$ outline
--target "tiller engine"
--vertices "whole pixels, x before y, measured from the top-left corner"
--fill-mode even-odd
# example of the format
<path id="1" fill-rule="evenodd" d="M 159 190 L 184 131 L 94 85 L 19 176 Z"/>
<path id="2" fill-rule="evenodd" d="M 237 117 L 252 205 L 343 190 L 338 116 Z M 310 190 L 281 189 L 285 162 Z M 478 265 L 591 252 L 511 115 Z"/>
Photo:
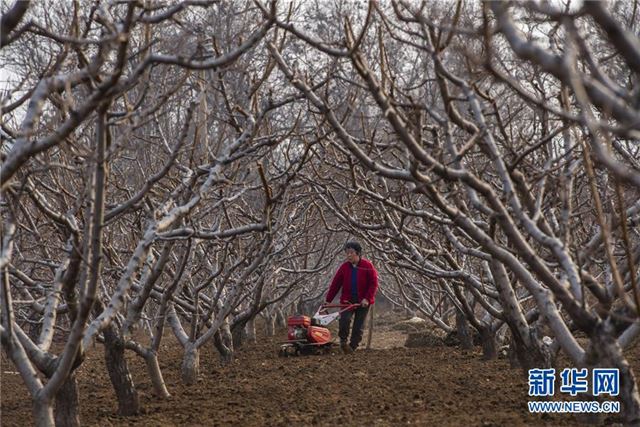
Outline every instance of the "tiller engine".
<path id="1" fill-rule="evenodd" d="M 288 317 L 288 341 L 282 344 L 279 351 L 279 356 L 284 357 L 296 355 L 325 354 L 329 353 L 334 343 L 332 339 L 331 333 L 327 326 L 338 318 L 341 313 L 357 308 L 359 304 L 322 304 L 311 318 L 303 315 L 296 315 Z M 336 309 L 338 310 L 330 313 L 329 309 Z"/>

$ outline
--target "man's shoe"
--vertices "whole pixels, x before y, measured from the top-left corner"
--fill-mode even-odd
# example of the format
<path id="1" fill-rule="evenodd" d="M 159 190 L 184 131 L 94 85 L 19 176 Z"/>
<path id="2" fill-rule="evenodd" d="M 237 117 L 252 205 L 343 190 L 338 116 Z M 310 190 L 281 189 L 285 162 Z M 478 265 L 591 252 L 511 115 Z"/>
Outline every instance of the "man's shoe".
<path id="1" fill-rule="evenodd" d="M 350 345 L 349 345 L 345 342 L 341 342 L 340 346 L 343 353 L 345 354 L 349 354 L 353 353 L 353 350 Z"/>

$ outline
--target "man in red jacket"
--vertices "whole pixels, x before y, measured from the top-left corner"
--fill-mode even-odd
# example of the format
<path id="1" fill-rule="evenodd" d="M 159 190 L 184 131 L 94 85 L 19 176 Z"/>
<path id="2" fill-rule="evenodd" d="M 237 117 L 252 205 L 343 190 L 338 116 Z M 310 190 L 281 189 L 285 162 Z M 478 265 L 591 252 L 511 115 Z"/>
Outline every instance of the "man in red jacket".
<path id="1" fill-rule="evenodd" d="M 339 335 L 341 342 L 341 347 L 344 353 L 352 353 L 358 346 L 362 338 L 364 324 L 370 305 L 374 304 L 375 297 L 378 287 L 378 273 L 370 261 L 361 257 L 362 247 L 358 242 L 352 241 L 346 243 L 344 247 L 347 261 L 340 266 L 335 275 L 329 288 L 325 301 L 330 304 L 341 288 L 340 303 L 344 304 L 353 303 L 361 305 L 354 310 L 342 313 L 339 322 Z M 352 316 L 354 319 L 350 344 L 347 344 Z"/>

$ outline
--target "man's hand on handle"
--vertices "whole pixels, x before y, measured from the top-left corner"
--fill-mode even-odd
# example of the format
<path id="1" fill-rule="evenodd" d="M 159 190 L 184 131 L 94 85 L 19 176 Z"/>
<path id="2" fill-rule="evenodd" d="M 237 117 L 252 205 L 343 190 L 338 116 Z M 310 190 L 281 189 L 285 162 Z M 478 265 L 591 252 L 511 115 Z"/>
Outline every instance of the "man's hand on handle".
<path id="1" fill-rule="evenodd" d="M 365 308 L 369 306 L 369 301 L 366 299 L 362 299 L 361 303 L 360 304 L 361 306 Z"/>

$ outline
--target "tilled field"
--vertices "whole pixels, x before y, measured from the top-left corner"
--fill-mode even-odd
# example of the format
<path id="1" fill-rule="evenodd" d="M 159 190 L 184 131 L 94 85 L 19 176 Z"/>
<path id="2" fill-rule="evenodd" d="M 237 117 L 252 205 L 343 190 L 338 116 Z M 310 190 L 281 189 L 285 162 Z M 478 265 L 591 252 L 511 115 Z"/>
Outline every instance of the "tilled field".
<path id="1" fill-rule="evenodd" d="M 220 368 L 216 353 L 208 346 L 201 355 L 201 373 L 199 383 L 188 388 L 180 383 L 181 350 L 168 334 L 161 353 L 161 365 L 172 396 L 169 400 L 155 400 L 141 360 L 130 354 L 129 360 L 143 405 L 143 415 L 127 418 L 115 416 L 117 404 L 104 367 L 102 349 L 98 345 L 80 369 L 79 381 L 82 392 L 82 425 L 206 425 L 210 426 L 239 425 L 399 425 L 450 426 L 579 425 L 581 421 L 570 415 L 539 416 L 527 413 L 527 380 L 520 370 L 510 369 L 507 360 L 481 361 L 479 351 L 464 352 L 459 349 L 444 346 L 407 349 L 402 346 L 404 336 L 397 332 L 381 332 L 374 337 L 374 349 L 357 351 L 353 356 L 339 354 L 286 358 L 277 358 L 278 338 L 270 338 L 238 352 L 236 362 Z M 21 426 L 31 424 L 30 401 L 19 377 L 3 355 L 2 368 L 2 426 Z M 619 420 L 610 418 L 603 420 L 609 425 Z"/>

